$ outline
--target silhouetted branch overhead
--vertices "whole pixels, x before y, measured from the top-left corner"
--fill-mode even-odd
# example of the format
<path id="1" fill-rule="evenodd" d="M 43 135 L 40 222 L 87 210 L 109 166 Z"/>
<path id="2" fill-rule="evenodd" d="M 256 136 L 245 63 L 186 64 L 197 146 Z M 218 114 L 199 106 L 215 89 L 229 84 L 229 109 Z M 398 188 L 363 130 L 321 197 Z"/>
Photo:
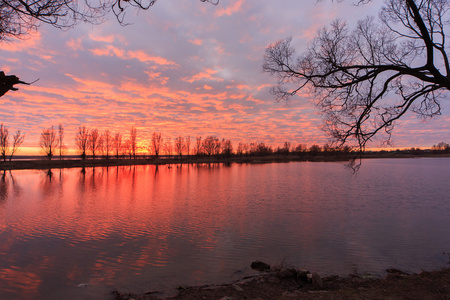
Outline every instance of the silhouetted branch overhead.
<path id="1" fill-rule="evenodd" d="M 103 22 L 108 14 L 112 11 L 121 24 L 125 24 L 125 12 L 128 7 L 132 7 L 142 10 L 146 10 L 155 4 L 156 0 L 2 0 L 0 3 L 0 42 L 14 38 L 19 38 L 29 33 L 37 30 L 40 24 L 45 23 L 60 29 L 66 29 L 71 28 L 80 22 L 84 22 L 94 24 L 99 24 Z M 0 97 L 10 90 L 18 90 L 12 85 L 19 84 L 28 84 L 21 81 L 14 75 L 5 76 L 0 74 Z M 218 4 L 219 0 L 199 0 L 202 2 L 209 2 L 213 4 Z"/>
<path id="2" fill-rule="evenodd" d="M 337 20 L 319 31 L 306 51 L 297 57 L 290 38 L 276 42 L 268 47 L 265 52 L 263 70 L 278 77 L 278 84 L 271 90 L 278 101 L 287 100 L 301 90 L 311 93 L 316 105 L 324 115 L 323 129 L 340 145 L 354 140 L 362 149 L 380 131 L 387 133 L 386 142 L 390 142 L 391 133 L 397 121 L 409 111 L 417 113 L 423 117 L 432 117 L 440 114 L 440 102 L 450 88 L 450 67 L 447 54 L 445 30 L 450 6 L 448 1 L 440 1 L 388 0 L 383 7 L 378 21 L 373 18 L 367 18 L 358 22 L 356 28 L 351 32 L 344 20 Z"/>
<path id="3" fill-rule="evenodd" d="M 0 40 L 21 36 L 37 29 L 40 23 L 45 23 L 61 29 L 74 27 L 79 21 L 95 24 L 102 23 L 111 11 L 115 14 L 120 23 L 124 23 L 124 14 L 127 8 L 130 7 L 142 10 L 147 10 L 156 3 L 156 0 L 41 0 L 37 1 L 33 0 L 2 0 L 0 3 Z M 215 5 L 218 4 L 219 0 L 199 0 L 202 2 L 209 2 Z"/>
<path id="4" fill-rule="evenodd" d="M 19 80 L 18 76 L 12 75 L 7 75 L 2 71 L 0 71 L 0 97 L 7 93 L 9 90 L 16 91 L 18 90 L 18 88 L 13 86 L 17 84 L 22 84 L 29 85 L 37 81 L 37 80 L 31 83 L 29 83 Z"/>

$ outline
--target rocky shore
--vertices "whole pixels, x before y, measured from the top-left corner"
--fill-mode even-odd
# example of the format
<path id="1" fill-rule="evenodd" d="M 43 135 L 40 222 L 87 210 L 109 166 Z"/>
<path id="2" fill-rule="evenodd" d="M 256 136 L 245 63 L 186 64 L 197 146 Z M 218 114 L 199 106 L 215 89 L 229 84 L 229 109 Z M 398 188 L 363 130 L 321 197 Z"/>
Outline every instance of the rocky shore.
<path id="1" fill-rule="evenodd" d="M 292 267 L 272 267 L 262 262 L 252 262 L 252 268 L 261 271 L 259 275 L 246 277 L 234 282 L 226 284 L 185 287 L 179 287 L 177 296 L 165 298 L 159 292 L 153 291 L 140 295 L 116 291 L 112 292 L 116 300 L 167 299 L 185 299 L 190 300 L 205 299 L 226 300 L 249 299 L 259 300 L 264 299 L 277 299 L 281 300 L 296 299 L 450 299 L 450 268 L 429 272 L 424 271 L 418 274 L 408 274 L 396 269 L 388 269 L 386 276 L 382 278 L 365 274 L 352 274 L 346 277 L 333 276 L 323 277 L 316 273 Z"/>

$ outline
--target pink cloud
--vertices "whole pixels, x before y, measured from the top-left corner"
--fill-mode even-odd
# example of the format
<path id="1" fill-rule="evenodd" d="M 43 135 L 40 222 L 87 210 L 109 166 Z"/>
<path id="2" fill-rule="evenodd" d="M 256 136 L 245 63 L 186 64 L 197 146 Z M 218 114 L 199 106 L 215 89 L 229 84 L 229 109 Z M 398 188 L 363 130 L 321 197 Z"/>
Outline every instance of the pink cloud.
<path id="1" fill-rule="evenodd" d="M 225 15 L 228 16 L 230 16 L 240 11 L 243 3 L 243 0 L 240 0 L 233 3 L 233 4 L 227 7 L 226 8 L 224 3 L 224 7 L 218 10 L 215 14 L 216 17 L 221 17 Z"/>
<path id="2" fill-rule="evenodd" d="M 155 63 L 159 65 L 171 65 L 176 66 L 177 64 L 162 57 L 156 56 L 151 56 L 147 54 L 143 51 L 142 50 L 138 50 L 136 51 L 129 51 L 127 52 L 127 56 L 131 58 L 135 58 L 142 62 L 151 62 Z M 125 57 L 120 57 L 123 58 Z"/>
<path id="3" fill-rule="evenodd" d="M 195 39 L 193 40 L 189 40 L 189 42 L 195 45 L 201 46 L 203 44 L 203 40 L 199 39 Z"/>
<path id="4" fill-rule="evenodd" d="M 40 32 L 36 32 L 32 34 L 31 34 L 23 39 L 17 39 L 11 42 L 7 41 L 6 42 L 2 42 L 1 49 L 4 51 L 18 52 L 28 50 L 26 49 L 38 47 L 42 39 L 42 36 Z"/>
<path id="5" fill-rule="evenodd" d="M 224 79 L 213 76 L 219 72 L 218 70 L 208 69 L 203 70 L 205 71 L 196 74 L 190 77 L 185 77 L 181 80 L 191 83 L 202 80 L 207 79 L 205 80 L 217 81 L 221 82 L 225 80 Z"/>
<path id="6" fill-rule="evenodd" d="M 162 57 L 149 55 L 145 52 L 141 50 L 129 51 L 124 50 L 119 48 L 112 45 L 107 45 L 106 47 L 102 48 L 91 49 L 90 51 L 95 55 L 100 56 L 115 56 L 121 59 L 127 60 L 128 59 L 137 59 L 142 62 L 150 62 L 154 63 L 158 65 L 166 65 L 177 66 L 177 64 Z"/>

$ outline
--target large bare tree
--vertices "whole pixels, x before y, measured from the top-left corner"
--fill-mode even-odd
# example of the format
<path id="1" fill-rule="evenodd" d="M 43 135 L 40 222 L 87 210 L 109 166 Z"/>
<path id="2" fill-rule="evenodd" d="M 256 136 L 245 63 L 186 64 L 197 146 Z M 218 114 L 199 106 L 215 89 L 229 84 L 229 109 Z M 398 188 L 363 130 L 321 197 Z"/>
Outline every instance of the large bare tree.
<path id="1" fill-rule="evenodd" d="M 355 144 L 363 149 L 374 136 L 384 132 L 383 138 L 386 143 L 390 143 L 392 131 L 398 120 L 408 112 L 414 112 L 424 118 L 429 118 L 441 114 L 441 101 L 445 99 L 450 88 L 450 66 L 447 54 L 446 30 L 448 25 L 450 4 L 448 0 L 386 0 L 378 19 L 369 17 L 358 22 L 354 30 L 350 30 L 345 21 L 341 20 L 332 21 L 331 25 L 319 30 L 306 51 L 297 56 L 289 38 L 277 42 L 269 46 L 265 52 L 263 70 L 278 77 L 278 84 L 271 90 L 278 100 L 287 100 L 301 91 L 307 92 L 324 116 L 323 129 L 339 144 Z"/>

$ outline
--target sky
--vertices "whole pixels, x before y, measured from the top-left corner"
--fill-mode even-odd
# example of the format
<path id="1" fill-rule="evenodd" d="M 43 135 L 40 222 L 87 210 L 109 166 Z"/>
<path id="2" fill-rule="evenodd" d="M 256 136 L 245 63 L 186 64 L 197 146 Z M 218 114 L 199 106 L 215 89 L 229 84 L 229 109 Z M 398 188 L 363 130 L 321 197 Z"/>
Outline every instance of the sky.
<path id="1" fill-rule="evenodd" d="M 328 142 L 328 136 L 318 128 L 323 120 L 306 94 L 293 97 L 289 103 L 276 103 L 269 90 L 276 82 L 276 78 L 262 72 L 264 49 L 277 40 L 291 37 L 298 52 L 305 50 L 317 30 L 337 18 L 346 19 L 350 25 L 367 15 L 377 16 L 380 6 L 378 1 L 362 6 L 353 6 L 351 2 L 282 0 L 278 1 L 241 0 L 230 1 L 221 0 L 218 6 L 196 0 L 160 0 L 147 11 L 128 10 L 125 19 L 130 25 L 120 26 L 113 14 L 101 25 L 79 24 L 73 29 L 61 30 L 45 25 L 40 27 L 38 32 L 23 39 L 0 44 L 0 69 L 27 82 L 38 81 L 30 86 L 19 86 L 20 91 L 10 92 L 0 98 L 0 121 L 12 132 L 20 129 L 26 136 L 20 154 L 27 154 L 39 145 L 39 137 L 43 130 L 61 123 L 65 129 L 65 144 L 73 149 L 77 128 L 83 125 L 103 131 L 108 129 L 113 133 L 120 132 L 126 137 L 133 125 L 137 130 L 138 143 L 143 147 L 148 145 L 152 132 L 160 132 L 165 139 L 178 137 L 214 136 L 231 140 L 236 147 L 239 142 L 262 142 L 277 147 L 288 141 L 292 144 L 322 145 Z M 450 142 L 450 111 L 443 106 L 443 115 L 425 122 L 413 114 L 406 115 L 393 133 L 394 148 L 421 147 L 428 148 L 442 141 Z M 378 148 L 382 143 L 376 139 L 369 147 Z"/>

